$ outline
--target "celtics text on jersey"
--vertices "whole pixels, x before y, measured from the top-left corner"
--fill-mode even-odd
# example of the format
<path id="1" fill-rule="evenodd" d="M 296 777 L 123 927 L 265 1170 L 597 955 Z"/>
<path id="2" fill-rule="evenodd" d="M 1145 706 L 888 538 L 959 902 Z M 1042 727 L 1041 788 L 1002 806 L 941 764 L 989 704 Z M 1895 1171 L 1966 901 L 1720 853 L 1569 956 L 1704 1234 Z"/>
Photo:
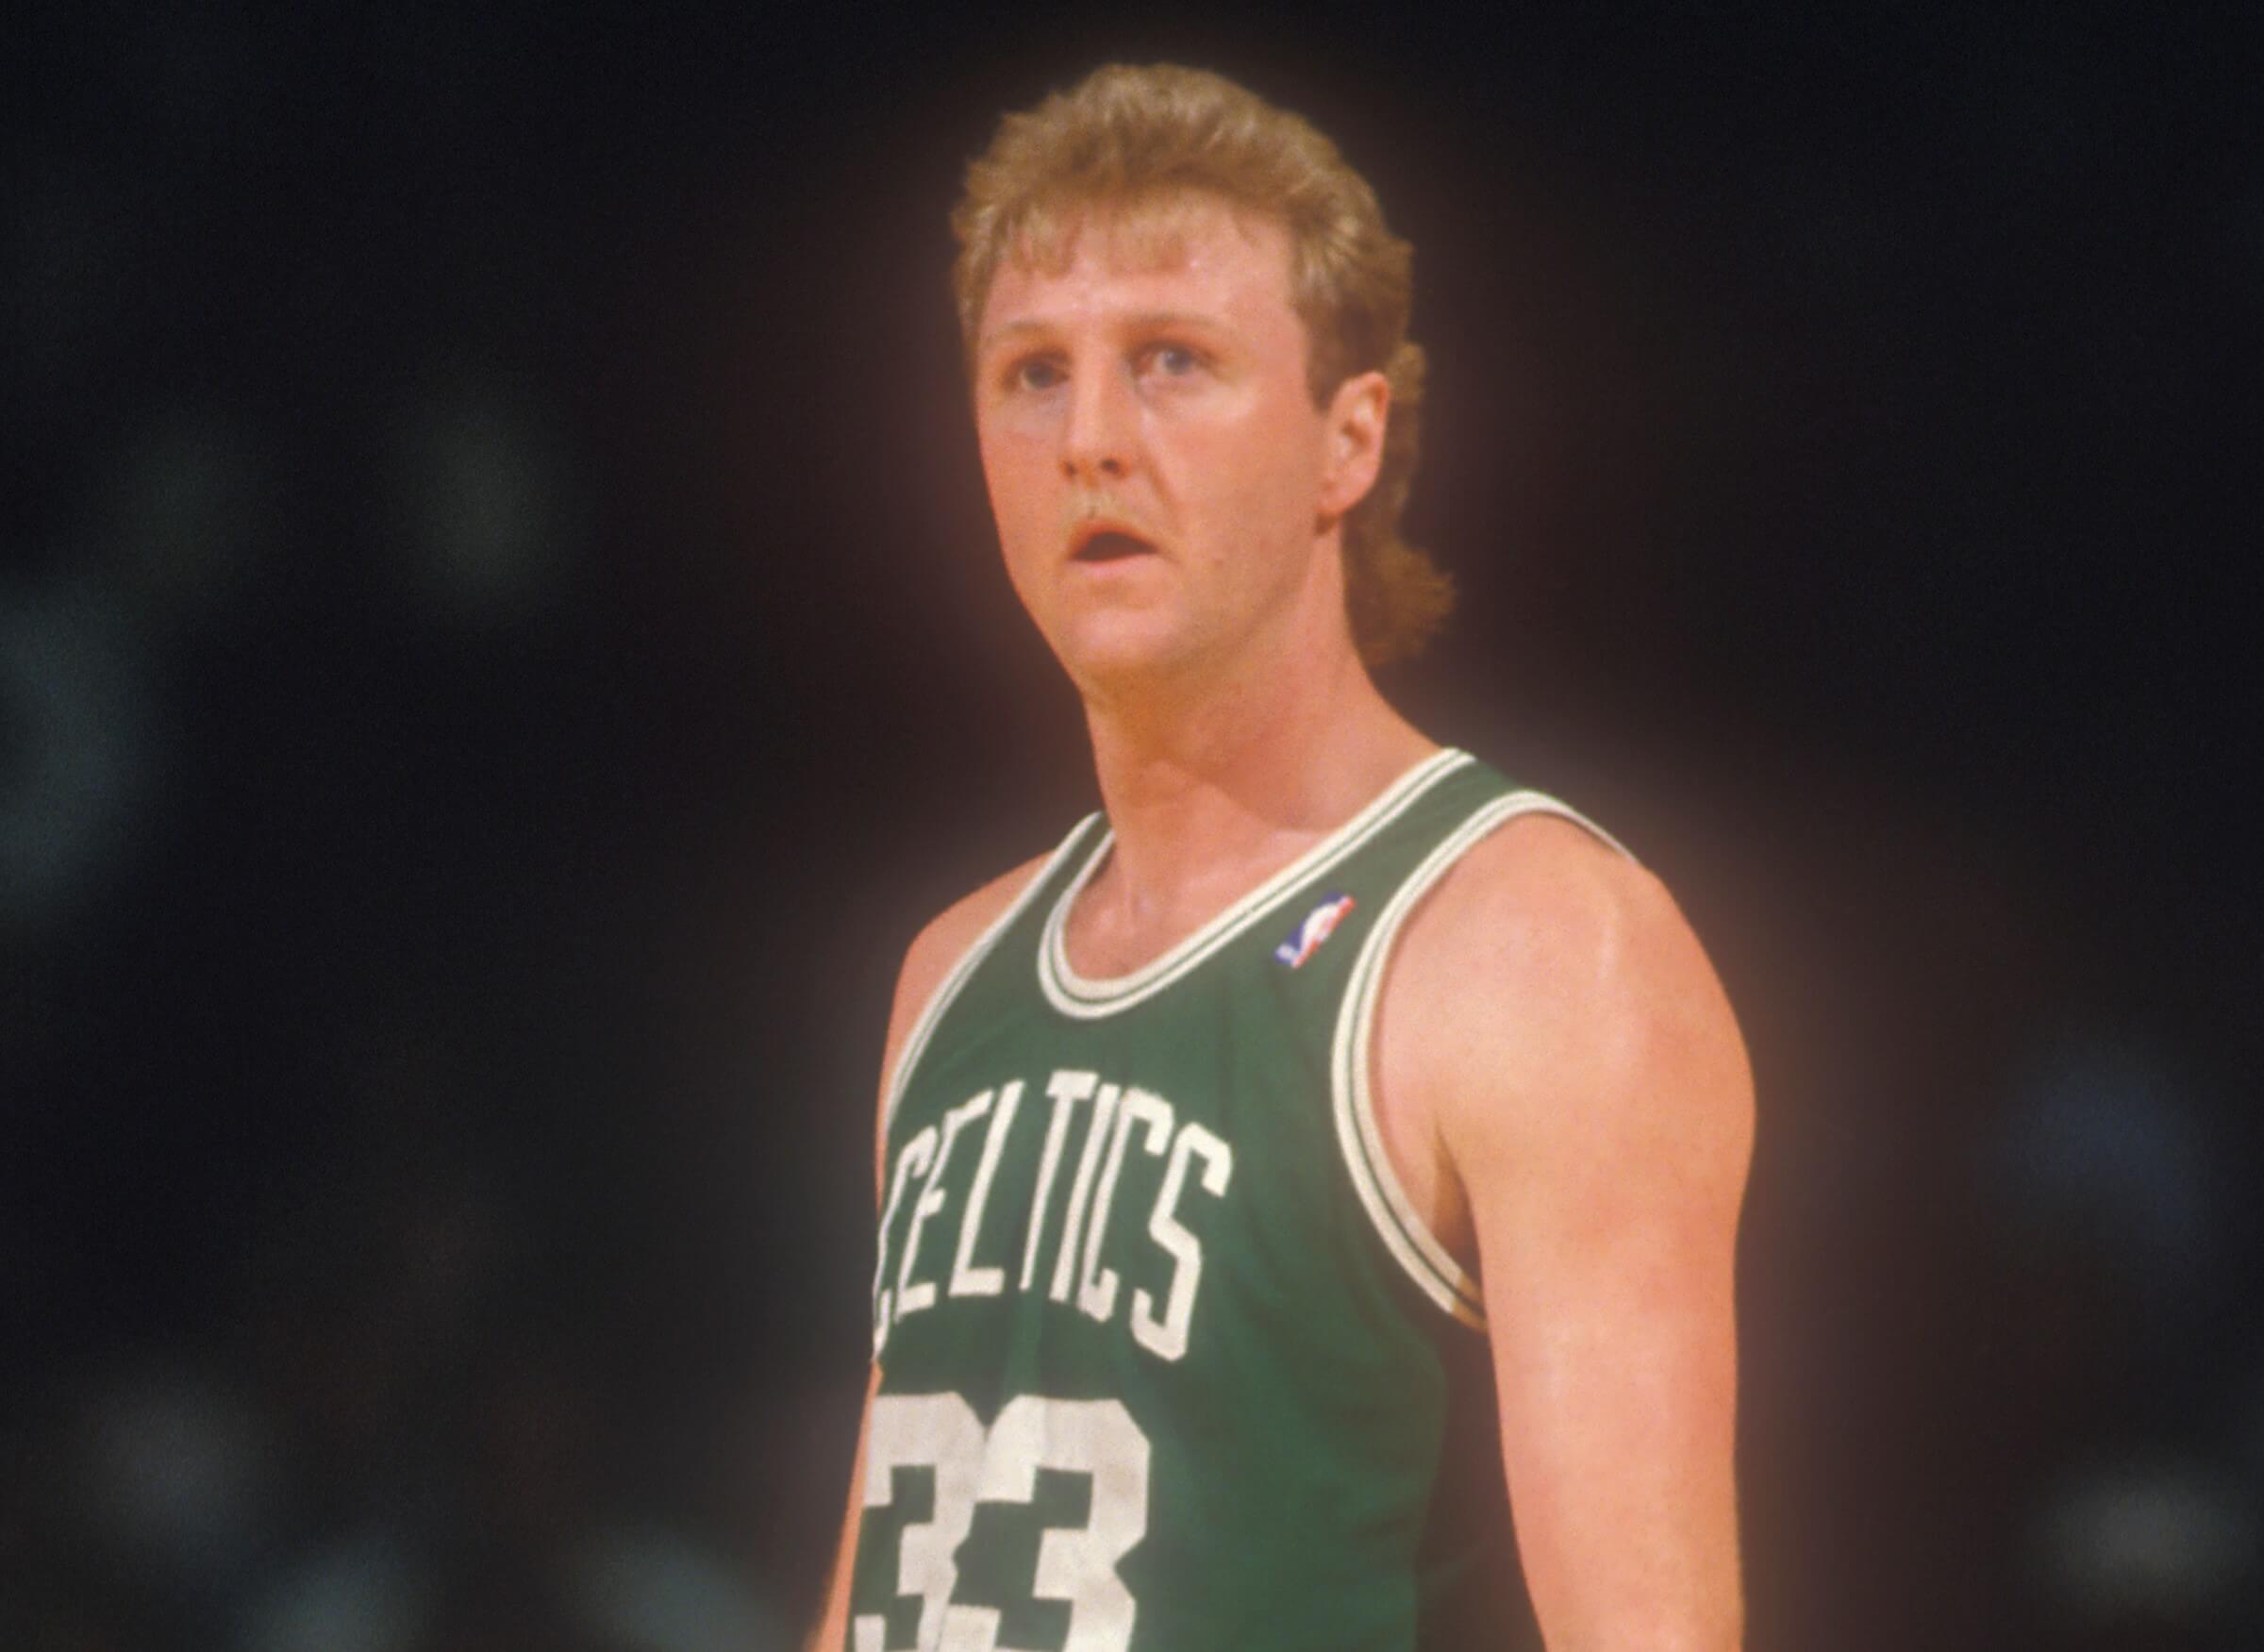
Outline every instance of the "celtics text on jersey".
<path id="1" fill-rule="evenodd" d="M 1102 818 L 1085 820 L 945 978 L 908 1033 L 884 1098 L 884 1189 L 872 1301 L 879 1381 L 868 1425 L 848 1652 L 1400 1652 L 1539 1645 L 1514 1552 L 1478 1284 L 1419 1220 L 1381 1147 L 1369 1090 L 1369 1040 L 1390 943 L 1415 905 L 1472 843 L 1525 813 L 1577 814 L 1451 749 L 1419 763 L 1333 834 L 1149 965 L 1110 981 L 1080 977 L 1063 945 L 1066 914 L 1111 848 Z"/>

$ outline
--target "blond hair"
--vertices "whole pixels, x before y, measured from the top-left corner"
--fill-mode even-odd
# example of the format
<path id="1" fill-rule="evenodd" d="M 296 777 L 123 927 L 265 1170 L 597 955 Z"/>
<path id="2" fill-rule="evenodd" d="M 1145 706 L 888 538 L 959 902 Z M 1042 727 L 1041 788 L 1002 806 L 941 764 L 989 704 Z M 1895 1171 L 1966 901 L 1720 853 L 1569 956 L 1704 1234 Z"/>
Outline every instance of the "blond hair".
<path id="1" fill-rule="evenodd" d="M 1279 222 L 1289 233 L 1292 299 L 1308 337 L 1308 387 L 1321 407 L 1348 376 L 1379 369 L 1388 378 L 1391 402 L 1376 483 L 1343 520 L 1347 619 L 1361 658 L 1372 665 L 1418 652 L 1442 622 L 1454 599 L 1448 576 L 1399 536 L 1399 522 L 1418 454 L 1424 356 L 1406 335 L 1411 298 L 1411 246 L 1389 231 L 1373 190 L 1313 125 L 1216 74 L 1183 67 L 1107 65 L 1027 112 L 1007 114 L 985 153 L 971 163 L 952 224 L 960 248 L 952 277 L 968 363 L 993 276 L 1004 259 L 1061 263 L 1078 209 L 1096 205 L 1154 223 L 1189 191 L 1207 192 Z"/>

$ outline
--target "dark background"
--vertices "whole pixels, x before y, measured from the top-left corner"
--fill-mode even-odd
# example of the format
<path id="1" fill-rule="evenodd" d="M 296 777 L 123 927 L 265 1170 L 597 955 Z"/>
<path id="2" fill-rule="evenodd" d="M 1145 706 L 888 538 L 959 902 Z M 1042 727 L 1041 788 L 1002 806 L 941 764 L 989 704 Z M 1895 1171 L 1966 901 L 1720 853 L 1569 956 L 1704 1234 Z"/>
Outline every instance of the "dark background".
<path id="1" fill-rule="evenodd" d="M 1738 1001 L 1760 1080 L 1761 1131 L 1744 1243 L 1743 1485 L 1752 1636 L 1759 1648 L 2228 1647 L 2264 1643 L 2264 1389 L 2254 1096 L 2264 960 L 2249 823 L 2264 173 L 2251 110 L 2264 68 L 2254 8 L 2083 9 L 1695 8 L 1658 17 L 1307 11 L 1271 25 L 1204 8 L 973 19 L 716 7 L 611 15 L 529 6 L 281 11 L 40 4 L 17 14 L 0 79 L 0 1644 L 51 1649 L 783 1646 L 811 1610 L 841 1501 L 866 1343 L 872 1087 L 895 959 L 925 915 L 1053 839 L 1093 797 L 1076 709 L 999 575 L 957 373 L 944 213 L 994 118 L 1109 58 L 1217 66 L 1332 132 L 1414 243 L 1435 391 L 1412 526 L 1462 587 L 1449 637 L 1384 685 L 1420 722 L 1596 813 L 1677 889 Z"/>

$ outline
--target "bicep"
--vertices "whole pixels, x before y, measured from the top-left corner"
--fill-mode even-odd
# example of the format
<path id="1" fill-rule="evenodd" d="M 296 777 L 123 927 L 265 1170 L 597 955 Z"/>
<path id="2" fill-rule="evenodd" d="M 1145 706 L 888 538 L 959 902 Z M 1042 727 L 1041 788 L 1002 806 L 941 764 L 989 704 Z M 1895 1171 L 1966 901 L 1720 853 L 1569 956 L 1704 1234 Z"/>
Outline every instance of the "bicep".
<path id="1" fill-rule="evenodd" d="M 1633 871 L 1606 910 L 1523 964 L 1545 967 L 1496 988 L 1521 1007 L 1497 1018 L 1502 1038 L 1469 1041 L 1439 1121 L 1474 1234 L 1493 1352 L 1507 1472 L 1527 1578 L 1551 1645 L 1734 1646 L 1740 1617 L 1734 1467 L 1736 1377 L 1734 1273 L 1737 1225 L 1752 1136 L 1752 1090 L 1742 1046 L 1711 970 L 1664 893 Z"/>
<path id="2" fill-rule="evenodd" d="M 884 1040 L 874 1118 L 875 1213 L 884 1208 L 886 1195 L 887 1095 L 910 1026 L 946 967 L 941 956 L 953 937 L 937 932 L 948 923 L 949 915 L 927 927 L 912 943 L 899 972 Z M 846 1503 L 832 1567 L 817 1622 L 805 1644 L 806 1652 L 834 1652 L 845 1644 L 855 1556 L 861 1518 L 864 1468 L 873 1405 L 882 1377 L 877 1359 L 868 1369 L 865 1398 L 848 1480 Z"/>
<path id="3" fill-rule="evenodd" d="M 873 1401 L 879 1385 L 880 1374 L 877 1362 L 871 1367 L 863 1413 L 860 1422 L 849 1479 L 846 1508 L 819 1621 L 805 1644 L 807 1652 L 837 1652 L 846 1642 L 856 1548 L 861 1517 L 864 1468 Z"/>
<path id="4" fill-rule="evenodd" d="M 1033 861 L 977 892 L 930 923 L 910 944 L 898 976 L 883 1046 L 874 1114 L 875 1213 L 886 1207 L 888 1096 L 912 1028 L 954 964 L 1026 882 L 1040 863 Z M 849 1594 L 863 1498 L 864 1465 L 873 1403 L 882 1379 L 877 1360 L 868 1372 L 865 1404 L 853 1461 L 846 1507 L 832 1574 L 818 1626 L 807 1645 L 828 1651 L 842 1644 L 848 1628 Z"/>
<path id="5" fill-rule="evenodd" d="M 1727 1626 L 1734 1641 L 1739 1573 L 1734 1477 L 1736 1368 L 1733 1290 L 1736 1205 L 1725 1176 L 1630 1167 L 1616 1177 L 1568 1176 L 1556 1190 L 1529 1185 L 1518 1198 L 1488 1198 L 1473 1210 L 1501 1413 L 1505 1459 L 1526 1569 L 1543 1625 L 1566 1629 L 1562 1644 L 1682 1645 L 1681 1634 Z"/>

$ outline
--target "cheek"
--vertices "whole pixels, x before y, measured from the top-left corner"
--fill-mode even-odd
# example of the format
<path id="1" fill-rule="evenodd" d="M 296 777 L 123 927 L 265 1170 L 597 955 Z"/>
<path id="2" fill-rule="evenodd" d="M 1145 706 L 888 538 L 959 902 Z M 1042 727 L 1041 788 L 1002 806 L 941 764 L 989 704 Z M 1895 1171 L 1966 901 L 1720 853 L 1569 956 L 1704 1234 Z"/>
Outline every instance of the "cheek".
<path id="1" fill-rule="evenodd" d="M 1288 421 L 1255 420 L 1231 433 L 1215 432 L 1190 454 L 1195 461 L 1187 471 L 1190 486 L 1201 491 L 1204 512 L 1214 533 L 1227 541 L 1227 548 L 1246 543 L 1255 532 L 1269 539 L 1303 541 L 1309 532 L 1318 485 L 1318 466 L 1295 462 L 1307 447 L 1307 432 Z"/>
<path id="2" fill-rule="evenodd" d="M 1040 444 L 1027 432 L 996 424 L 989 425 L 979 433 L 979 452 L 993 511 L 1003 528 L 1052 509 L 1047 493 L 1051 471 Z"/>
<path id="3" fill-rule="evenodd" d="M 999 549 L 1008 579 L 1026 606 L 1036 600 L 1041 582 L 1039 573 L 1050 556 L 1060 514 L 1050 465 L 1036 443 L 1015 440 L 1010 434 L 992 432 L 983 435 L 980 451 Z"/>

